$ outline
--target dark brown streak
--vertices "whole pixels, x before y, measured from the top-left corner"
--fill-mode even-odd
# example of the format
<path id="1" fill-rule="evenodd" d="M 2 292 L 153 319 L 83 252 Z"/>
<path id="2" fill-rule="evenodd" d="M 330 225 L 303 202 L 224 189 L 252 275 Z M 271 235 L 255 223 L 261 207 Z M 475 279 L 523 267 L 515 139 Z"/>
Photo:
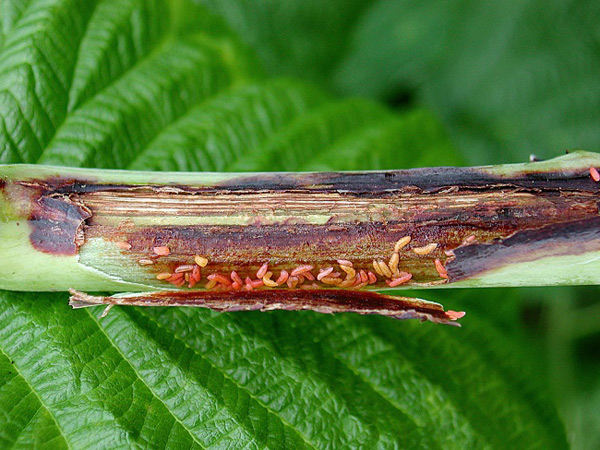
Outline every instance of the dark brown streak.
<path id="1" fill-rule="evenodd" d="M 363 172 L 282 173 L 242 174 L 229 180 L 210 186 L 188 186 L 180 185 L 175 182 L 162 185 L 135 186 L 124 184 L 99 184 L 93 180 L 57 178 L 42 180 L 49 190 L 56 193 L 90 193 L 100 191 L 118 191 L 149 188 L 155 190 L 173 189 L 188 193 L 229 192 L 294 191 L 329 192 L 333 191 L 347 195 L 380 197 L 391 193 L 415 188 L 427 194 L 451 187 L 466 189 L 520 188 L 527 190 L 565 190 L 597 192 L 599 186 L 591 180 L 588 171 L 532 172 L 510 177 L 503 177 L 489 174 L 477 168 L 445 167 L 428 168 L 390 171 Z"/>
<path id="2" fill-rule="evenodd" d="M 78 308 L 101 304 L 112 305 L 155 306 L 190 306 L 207 308 L 224 312 L 259 310 L 263 311 L 276 310 L 309 310 L 322 313 L 331 313 L 352 312 L 364 315 L 374 314 L 383 315 L 397 319 L 417 319 L 460 326 L 454 322 L 452 316 L 446 314 L 440 304 L 420 300 L 389 296 L 372 292 L 327 289 L 309 290 L 300 289 L 294 290 L 269 289 L 263 290 L 223 292 L 207 291 L 185 291 L 155 292 L 126 297 L 99 297 L 72 290 L 70 301 L 71 307 Z"/>
<path id="3" fill-rule="evenodd" d="M 546 257 L 581 254 L 587 252 L 600 251 L 600 217 L 564 223 L 554 224 L 536 229 L 520 231 L 505 239 L 491 244 L 474 244 L 454 249 L 455 259 L 449 261 L 445 267 L 452 281 L 458 281 L 474 277 L 488 271 L 510 264 L 537 260 Z"/>

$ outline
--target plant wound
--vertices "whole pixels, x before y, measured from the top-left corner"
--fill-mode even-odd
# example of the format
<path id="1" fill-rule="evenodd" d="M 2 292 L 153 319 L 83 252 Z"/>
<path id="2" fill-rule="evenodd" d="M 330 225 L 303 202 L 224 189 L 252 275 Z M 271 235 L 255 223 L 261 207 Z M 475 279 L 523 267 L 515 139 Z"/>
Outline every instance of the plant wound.
<path id="1" fill-rule="evenodd" d="M 271 302 L 268 307 L 303 309 L 309 292 L 347 290 L 372 302 L 375 298 L 361 291 L 395 288 L 440 286 L 473 280 L 485 286 L 487 274 L 511 265 L 514 261 L 529 262 L 548 257 L 580 254 L 600 250 L 598 234 L 598 186 L 588 160 L 578 165 L 570 161 L 568 168 L 521 164 L 497 174 L 491 168 L 443 168 L 380 172 L 328 173 L 230 174 L 226 175 L 182 174 L 185 184 L 167 178 L 167 174 L 144 173 L 89 171 L 52 168 L 53 176 L 34 176 L 38 167 L 24 167 L 20 178 L 6 178 L 1 189 L 4 201 L 25 218 L 30 230 L 29 239 L 35 251 L 62 257 L 75 256 L 78 264 L 107 275 L 113 285 L 101 286 L 83 276 L 63 282 L 54 270 L 51 281 L 56 288 L 86 290 L 113 289 L 114 282 L 138 286 L 143 290 L 186 290 L 191 298 L 238 299 L 256 302 L 261 295 L 272 299 L 271 291 L 293 303 Z M 531 284 L 546 284 L 563 280 L 552 272 L 542 280 L 531 280 Z M 6 288 L 26 290 L 25 275 Z M 337 302 L 336 311 L 343 311 L 345 302 Z M 506 278 L 506 285 L 512 285 L 513 279 Z"/>

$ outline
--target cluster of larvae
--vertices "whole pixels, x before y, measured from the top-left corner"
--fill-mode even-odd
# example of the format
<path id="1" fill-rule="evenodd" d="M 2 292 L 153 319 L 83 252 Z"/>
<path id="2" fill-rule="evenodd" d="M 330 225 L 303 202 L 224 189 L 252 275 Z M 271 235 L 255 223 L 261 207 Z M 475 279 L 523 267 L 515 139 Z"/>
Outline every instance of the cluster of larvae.
<path id="1" fill-rule="evenodd" d="M 390 287 L 396 287 L 411 281 L 413 274 L 399 269 L 400 253 L 411 241 L 411 236 L 404 236 L 396 242 L 388 261 L 382 260 L 372 260 L 372 268 L 359 269 L 355 267 L 352 261 L 341 259 L 336 260 L 338 269 L 332 265 L 326 267 L 318 268 L 318 273 L 314 274 L 315 266 L 308 264 L 300 264 L 290 271 L 281 270 L 276 278 L 273 271 L 269 270 L 269 263 L 265 262 L 252 276 L 246 276 L 244 280 L 235 270 L 228 275 L 217 272 L 213 272 L 206 276 L 206 281 L 204 288 L 208 290 L 251 290 L 264 287 L 272 288 L 281 287 L 307 289 L 315 289 L 323 287 L 360 289 L 383 280 Z M 156 279 L 179 287 L 186 286 L 191 289 L 202 280 L 202 271 L 209 263 L 208 258 L 199 255 L 195 255 L 193 264 L 185 263 L 176 266 L 172 272 L 164 272 L 156 275 Z M 421 247 L 414 247 L 410 250 L 419 255 L 426 255 L 434 251 L 437 247 L 438 243 L 430 243 Z M 445 280 L 449 278 L 443 263 L 439 259 L 435 259 L 434 264 L 439 276 Z M 154 256 L 169 256 L 170 250 L 168 246 L 153 247 Z M 137 262 L 141 265 L 150 265 L 155 262 L 151 259 L 141 259 Z M 118 246 L 125 250 L 131 249 L 131 245 L 125 242 L 119 242 Z"/>

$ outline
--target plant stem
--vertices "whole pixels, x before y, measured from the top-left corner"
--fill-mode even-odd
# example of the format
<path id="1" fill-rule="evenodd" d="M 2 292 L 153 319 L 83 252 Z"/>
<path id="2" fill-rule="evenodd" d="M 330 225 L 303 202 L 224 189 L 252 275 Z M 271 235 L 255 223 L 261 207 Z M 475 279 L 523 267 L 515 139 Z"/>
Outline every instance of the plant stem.
<path id="1" fill-rule="evenodd" d="M 205 290 L 221 292 L 224 299 L 235 290 L 294 290 L 384 289 L 392 287 L 499 286 L 574 284 L 597 284 L 600 280 L 600 218 L 598 214 L 598 184 L 590 175 L 590 167 L 600 166 L 599 154 L 576 152 L 547 162 L 468 168 L 431 168 L 381 172 L 218 174 L 214 173 L 154 173 L 17 165 L 0 167 L 0 288 L 20 290 L 84 290 L 139 291 L 183 289 L 197 300 Z M 301 297 L 288 298 L 289 306 Z"/>

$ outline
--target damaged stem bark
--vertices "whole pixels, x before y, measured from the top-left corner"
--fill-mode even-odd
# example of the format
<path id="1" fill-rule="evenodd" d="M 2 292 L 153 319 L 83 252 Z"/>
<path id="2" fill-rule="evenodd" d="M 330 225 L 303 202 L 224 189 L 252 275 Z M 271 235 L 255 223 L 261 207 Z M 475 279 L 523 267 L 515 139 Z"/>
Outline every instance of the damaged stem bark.
<path id="1" fill-rule="evenodd" d="M 17 165 L 0 167 L 0 288 L 18 290 L 159 291 L 99 298 L 73 291 L 73 304 L 191 305 L 220 310 L 277 309 L 309 309 L 324 312 L 352 311 L 364 314 L 377 313 L 399 318 L 414 317 L 444 322 L 457 319 L 460 313 L 444 312 L 440 305 L 415 299 L 392 297 L 362 291 L 412 287 L 549 285 L 560 284 L 597 284 L 600 278 L 600 218 L 598 214 L 598 188 L 592 168 L 600 166 L 600 157 L 594 153 L 577 152 L 545 162 L 471 168 L 435 168 L 374 172 L 226 174 L 206 173 L 150 173 Z"/>

